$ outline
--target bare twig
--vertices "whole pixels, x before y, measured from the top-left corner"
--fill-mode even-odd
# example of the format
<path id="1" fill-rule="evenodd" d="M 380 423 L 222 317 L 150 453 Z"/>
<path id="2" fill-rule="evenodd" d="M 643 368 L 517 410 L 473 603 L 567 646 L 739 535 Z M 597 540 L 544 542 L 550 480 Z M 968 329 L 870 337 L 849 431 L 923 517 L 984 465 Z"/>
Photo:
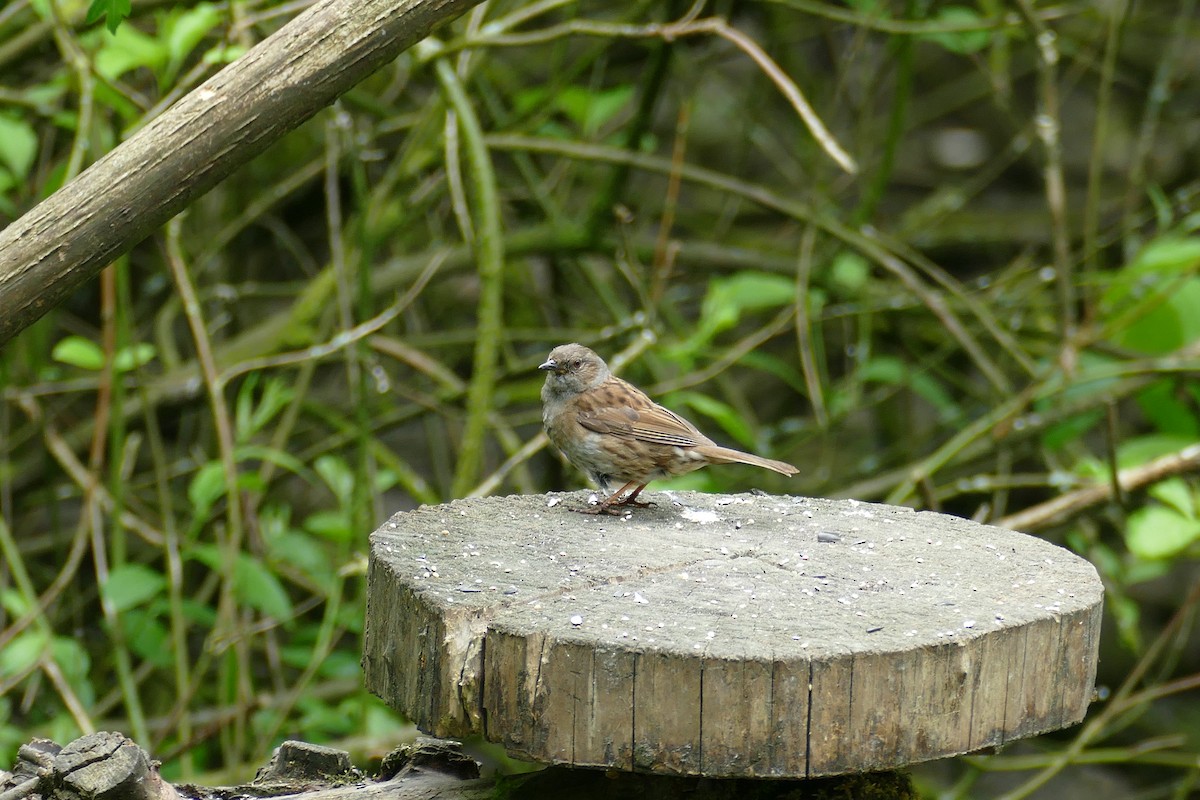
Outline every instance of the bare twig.
<path id="1" fill-rule="evenodd" d="M 1074 491 L 1000 519 L 995 524 L 1004 527 L 1027 532 L 1043 528 L 1079 513 L 1090 507 L 1112 500 L 1117 487 L 1126 494 L 1174 475 L 1200 470 L 1200 445 L 1194 445 L 1161 457 L 1146 464 L 1122 470 L 1117 475 L 1115 481 L 1106 481 Z"/>

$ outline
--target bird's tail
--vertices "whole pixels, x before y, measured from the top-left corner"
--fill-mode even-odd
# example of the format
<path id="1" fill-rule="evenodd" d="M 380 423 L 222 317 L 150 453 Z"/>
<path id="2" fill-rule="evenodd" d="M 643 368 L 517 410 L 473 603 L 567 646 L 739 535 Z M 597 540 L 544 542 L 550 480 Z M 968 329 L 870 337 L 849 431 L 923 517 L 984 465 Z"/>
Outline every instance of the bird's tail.
<path id="1" fill-rule="evenodd" d="M 796 474 L 800 471 L 794 466 L 785 462 L 769 459 L 716 445 L 708 445 L 695 448 L 696 452 L 703 455 L 712 463 L 740 463 L 759 467 L 770 470 L 789 476 Z"/>

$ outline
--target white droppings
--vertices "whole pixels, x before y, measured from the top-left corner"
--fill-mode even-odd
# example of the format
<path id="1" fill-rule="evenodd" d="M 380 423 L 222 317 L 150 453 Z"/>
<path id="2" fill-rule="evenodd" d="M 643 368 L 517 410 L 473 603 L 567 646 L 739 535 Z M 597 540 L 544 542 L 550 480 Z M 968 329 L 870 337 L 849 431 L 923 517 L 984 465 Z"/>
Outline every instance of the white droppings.
<path id="1" fill-rule="evenodd" d="M 583 623 L 583 616 L 576 614 L 571 617 L 570 620 L 571 625 L 577 627 L 581 626 Z"/>

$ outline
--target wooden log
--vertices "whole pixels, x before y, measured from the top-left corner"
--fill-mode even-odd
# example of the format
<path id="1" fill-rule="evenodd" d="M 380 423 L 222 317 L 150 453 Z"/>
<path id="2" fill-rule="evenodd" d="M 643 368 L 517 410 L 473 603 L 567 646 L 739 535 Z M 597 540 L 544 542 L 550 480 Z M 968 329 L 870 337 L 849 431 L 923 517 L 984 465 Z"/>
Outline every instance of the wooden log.
<path id="1" fill-rule="evenodd" d="M 62 800 L 179 800 L 175 787 L 163 780 L 143 749 L 120 733 L 103 731 L 83 736 L 68 744 L 55 756 L 53 764 L 54 796 Z"/>
<path id="2" fill-rule="evenodd" d="M 0 346 L 46 313 L 73 290 L 158 228 L 221 180 L 442 24 L 460 15 L 479 0 L 320 0 L 169 108 L 46 199 L 0 232 Z"/>
<path id="3" fill-rule="evenodd" d="M 423 739 L 399 748 L 384 759 L 385 773 L 377 780 L 368 780 L 351 764 L 348 752 L 291 740 L 282 744 L 251 784 L 230 787 L 174 786 L 163 781 L 146 752 L 118 732 L 91 733 L 62 747 L 48 740 L 36 739 L 21 747 L 12 773 L 0 771 L 0 800 L 41 800 L 44 796 L 65 800 L 178 800 L 181 796 L 197 800 L 255 800 L 268 797 L 283 800 L 487 800 L 496 796 L 497 783 L 479 778 L 478 766 L 457 742 Z M 514 798 L 528 795 L 510 793 Z"/>
<path id="4" fill-rule="evenodd" d="M 719 777 L 806 777 L 885 769 L 976 750 L 1077 723 L 1087 710 L 1095 679 L 1103 588 L 1091 564 L 1041 539 L 940 514 L 854 502 L 804 498 L 664 492 L 655 506 L 619 518 L 573 514 L 586 495 L 524 496 L 463 501 L 397 514 L 372 535 L 364 662 L 367 687 L 435 737 L 479 733 L 521 758 L 555 764 Z"/>
<path id="5" fill-rule="evenodd" d="M 288 740 L 275 749 L 269 762 L 257 772 L 253 784 L 257 789 L 281 787 L 294 792 L 300 788 L 338 783 L 349 783 L 361 781 L 364 775 L 351 764 L 349 753 L 335 748 L 298 741 Z"/>

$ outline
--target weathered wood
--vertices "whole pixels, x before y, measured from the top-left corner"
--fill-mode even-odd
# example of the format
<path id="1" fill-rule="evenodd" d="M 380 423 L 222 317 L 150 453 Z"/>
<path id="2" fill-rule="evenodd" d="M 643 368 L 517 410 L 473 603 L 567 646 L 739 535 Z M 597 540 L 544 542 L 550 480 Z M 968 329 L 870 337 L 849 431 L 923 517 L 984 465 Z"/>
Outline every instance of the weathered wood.
<path id="1" fill-rule="evenodd" d="M 943 515 L 886 506 L 803 498 L 660 493 L 657 507 L 619 518 L 575 515 L 564 506 L 584 503 L 584 495 L 508 497 L 456 502 L 395 515 L 372 536 L 364 662 L 367 686 L 433 736 L 480 733 L 521 757 L 548 763 L 707 776 L 803 777 L 882 769 L 978 749 L 1073 724 L 1085 714 L 1094 683 L 1103 589 L 1092 565 L 1040 539 Z"/>
<path id="2" fill-rule="evenodd" d="M 573 800 L 629 800 L 636 798 L 666 800 L 828 800 L 832 798 L 869 797 L 881 800 L 908 800 L 917 796 L 908 776 L 900 772 L 875 773 L 807 781 L 708 780 L 692 777 L 622 773 L 555 767 L 522 775 L 480 779 L 479 765 L 464 752 L 460 742 L 419 737 L 414 743 L 401 746 L 384 758 L 379 776 L 368 779 L 352 766 L 347 752 L 294 741 L 284 743 L 251 784 L 228 787 L 183 786 L 166 788 L 192 800 L 484 800 L 501 796 L 515 800 L 545 800 L 569 797 Z M 36 740 L 24 746 L 12 773 L 0 772 L 0 796 L 7 799 L 15 786 L 21 786 L 21 798 L 59 797 L 54 756 L 62 748 L 47 740 Z M 121 750 L 137 747 L 119 734 L 102 733 L 66 746 L 74 754 L 59 765 L 71 773 L 83 766 L 93 769 L 112 759 L 127 763 Z M 47 759 L 28 758 L 30 749 L 50 754 Z M 140 790 L 136 789 L 116 797 L 136 797 Z M 24 787 L 29 781 L 40 785 L 30 791 Z M 142 751 L 136 760 L 149 760 Z"/>
<path id="3" fill-rule="evenodd" d="M 193 91 L 45 200 L 0 232 L 0 345 L 57 305 L 73 288 L 94 275 L 228 175 L 413 44 L 427 36 L 434 27 L 459 15 L 479 0 L 321 0 Z"/>
<path id="4" fill-rule="evenodd" d="M 144 750 L 135 743 L 118 732 L 97 732 L 77 739 L 64 747 L 55 757 L 52 768 L 54 775 L 54 796 L 62 800 L 177 800 L 178 794 L 172 785 L 163 781 Z"/>
<path id="5" fill-rule="evenodd" d="M 349 753 L 335 748 L 298 741 L 289 740 L 283 742 L 275 750 L 268 764 L 258 771 L 253 782 L 256 787 L 289 787 L 289 791 L 294 791 L 296 787 L 342 782 L 362 781 L 363 775 L 351 763 Z"/>
<path id="6" fill-rule="evenodd" d="M 19 800 L 48 793 L 53 790 L 53 771 L 54 759 L 62 750 L 61 746 L 51 740 L 42 738 L 35 738 L 18 748 L 17 759 L 11 772 L 0 770 L 0 800 Z"/>

